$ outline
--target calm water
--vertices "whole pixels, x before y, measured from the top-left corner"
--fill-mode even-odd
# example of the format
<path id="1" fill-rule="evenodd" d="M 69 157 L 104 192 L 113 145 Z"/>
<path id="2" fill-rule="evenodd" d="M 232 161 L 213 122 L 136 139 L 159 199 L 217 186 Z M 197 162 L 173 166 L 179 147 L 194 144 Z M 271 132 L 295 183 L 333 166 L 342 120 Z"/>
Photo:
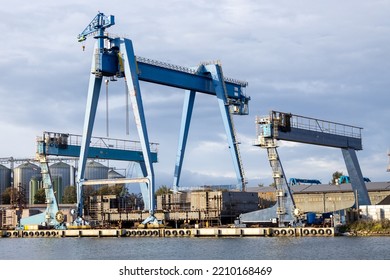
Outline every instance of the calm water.
<path id="1" fill-rule="evenodd" d="M 0 238 L 0 259 L 5 260 L 110 260 L 141 260 L 145 259 L 154 260 L 158 259 L 165 260 L 181 259 L 190 260 L 207 260 L 211 259 L 232 260 L 368 260 L 390 260 L 390 237 L 344 237 L 282 238 L 267 238 L 263 237 L 253 238 L 244 238 L 99 238 L 66 238 L 62 239 L 54 238 L 22 239 Z"/>

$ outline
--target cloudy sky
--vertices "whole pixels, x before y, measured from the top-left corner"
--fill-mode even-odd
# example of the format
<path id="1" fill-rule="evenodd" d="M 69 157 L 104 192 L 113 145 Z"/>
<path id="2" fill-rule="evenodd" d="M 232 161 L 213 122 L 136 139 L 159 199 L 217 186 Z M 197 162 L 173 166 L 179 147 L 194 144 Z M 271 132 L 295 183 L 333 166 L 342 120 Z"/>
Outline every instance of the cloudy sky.
<path id="1" fill-rule="evenodd" d="M 82 130 L 94 39 L 90 37 L 85 43 L 85 52 L 76 37 L 99 11 L 115 16 L 116 24 L 107 31 L 132 39 L 136 55 L 189 67 L 197 66 L 200 62 L 220 59 L 226 76 L 247 81 L 249 85 L 245 93 L 251 97 L 249 116 L 234 116 L 239 139 L 245 172 L 251 187 L 261 183 L 267 185 L 273 182 L 265 151 L 251 145 L 256 136 L 255 117 L 275 110 L 363 127 L 363 150 L 357 153 L 364 176 L 374 181 L 388 181 L 390 173 L 386 172 L 390 142 L 390 107 L 389 103 L 390 77 L 390 2 L 376 0 L 328 1 L 266 1 L 244 0 L 216 1 L 114 1 L 53 1 L 45 0 L 29 1 L 13 0 L 11 5 L 2 5 L 0 57 L 0 157 L 33 158 L 35 151 L 35 138 L 44 131 L 51 131 L 81 134 Z M 234 184 L 236 180 L 216 97 L 199 94 L 196 100 L 181 181 L 183 186 L 210 184 Z M 159 161 L 155 166 L 156 186 L 172 184 L 183 98 L 182 90 L 151 84 L 141 83 L 150 141 L 159 143 Z M 347 173 L 340 149 L 336 149 L 282 142 L 279 151 L 287 177 L 316 178 L 327 184 L 335 170 Z M 109 136 L 116 138 L 138 139 L 132 117 L 130 121 L 130 135 L 126 135 L 124 80 L 119 80 L 109 86 Z M 95 136 L 106 136 L 105 94 L 103 89 L 94 131 Z"/>

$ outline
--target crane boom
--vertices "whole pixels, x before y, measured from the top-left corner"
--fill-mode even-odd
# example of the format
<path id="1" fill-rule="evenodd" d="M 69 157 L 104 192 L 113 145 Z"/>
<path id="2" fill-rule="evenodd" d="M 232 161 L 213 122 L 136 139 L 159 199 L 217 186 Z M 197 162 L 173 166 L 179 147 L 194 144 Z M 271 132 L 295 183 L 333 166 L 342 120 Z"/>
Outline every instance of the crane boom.
<path id="1" fill-rule="evenodd" d="M 114 16 L 113 15 L 107 16 L 102 13 L 99 12 L 95 17 L 87 26 L 77 37 L 79 42 L 85 41 L 89 35 L 96 33 L 98 33 L 98 37 L 104 35 L 104 30 L 109 27 L 115 24 Z"/>

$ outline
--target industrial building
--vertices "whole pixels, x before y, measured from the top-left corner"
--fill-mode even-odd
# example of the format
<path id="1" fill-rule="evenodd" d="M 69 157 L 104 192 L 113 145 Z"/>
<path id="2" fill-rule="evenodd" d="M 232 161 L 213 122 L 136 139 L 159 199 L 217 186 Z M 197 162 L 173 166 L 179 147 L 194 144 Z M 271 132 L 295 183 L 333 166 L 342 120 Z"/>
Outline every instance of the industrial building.
<path id="1" fill-rule="evenodd" d="M 347 183 L 348 184 L 334 185 L 325 184 L 301 185 L 295 185 L 291 187 L 291 189 L 297 208 L 304 212 L 310 212 L 323 213 L 334 212 L 339 210 L 351 208 L 355 206 L 359 207 L 359 205 L 355 205 L 356 197 L 356 193 L 353 192 L 351 184 Z M 388 203 L 388 199 L 390 196 L 390 182 L 367 182 L 366 185 L 372 205 L 383 204 Z M 251 188 L 250 191 L 256 191 L 259 193 L 260 205 L 261 208 L 267 208 L 276 203 L 275 190 L 273 187 L 262 187 L 260 188 Z"/>

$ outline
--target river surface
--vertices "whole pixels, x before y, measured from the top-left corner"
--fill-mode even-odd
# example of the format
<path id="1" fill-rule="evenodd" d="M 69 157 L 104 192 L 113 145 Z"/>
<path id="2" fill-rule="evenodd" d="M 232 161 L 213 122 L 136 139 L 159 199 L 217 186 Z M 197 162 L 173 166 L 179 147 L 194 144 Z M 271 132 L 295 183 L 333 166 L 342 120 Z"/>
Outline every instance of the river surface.
<path id="1" fill-rule="evenodd" d="M 10 238 L 0 238 L 0 259 L 5 260 L 218 260 L 346 260 L 390 260 L 390 237 L 311 237 L 297 238 L 281 237 L 277 238 L 273 237 L 215 238 L 141 238 Z"/>

